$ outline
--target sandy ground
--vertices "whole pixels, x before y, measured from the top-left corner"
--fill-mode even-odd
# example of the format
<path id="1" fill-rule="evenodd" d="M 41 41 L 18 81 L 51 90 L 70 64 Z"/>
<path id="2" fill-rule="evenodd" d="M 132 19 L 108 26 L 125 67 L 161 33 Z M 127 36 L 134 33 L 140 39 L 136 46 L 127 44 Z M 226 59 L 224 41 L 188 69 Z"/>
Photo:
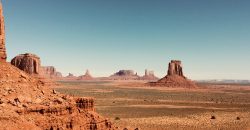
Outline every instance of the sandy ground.
<path id="1" fill-rule="evenodd" d="M 191 129 L 198 130 L 202 129 L 209 130 L 215 130 L 219 129 L 224 130 L 245 130 L 250 128 L 250 86 L 232 85 L 213 85 L 201 84 L 199 88 L 195 89 L 166 88 L 158 87 L 148 87 L 142 84 L 145 82 L 137 82 L 131 81 L 127 82 L 123 81 L 117 82 L 106 81 L 104 82 L 62 82 L 62 86 L 55 89 L 60 92 L 72 95 L 94 97 L 96 101 L 96 111 L 104 116 L 109 118 L 120 128 L 126 127 L 130 129 L 138 128 L 144 130 L 154 130 Z M 213 115 L 216 119 L 210 119 Z"/>

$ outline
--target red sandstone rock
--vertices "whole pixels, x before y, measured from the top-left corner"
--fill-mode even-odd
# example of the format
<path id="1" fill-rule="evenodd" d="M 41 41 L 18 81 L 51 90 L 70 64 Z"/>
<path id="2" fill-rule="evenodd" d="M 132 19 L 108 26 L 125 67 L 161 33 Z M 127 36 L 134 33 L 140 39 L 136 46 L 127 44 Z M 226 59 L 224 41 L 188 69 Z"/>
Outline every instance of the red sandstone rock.
<path id="1" fill-rule="evenodd" d="M 30 54 L 24 54 L 16 57 L 11 61 L 12 65 L 6 62 L 0 62 L 0 122 L 0 129 L 13 130 L 113 130 L 114 128 L 110 122 L 106 119 L 97 114 L 94 110 L 94 100 L 91 98 L 83 98 L 85 97 L 78 98 L 65 95 L 59 93 L 54 90 L 51 90 L 50 87 L 45 84 L 43 80 L 28 74 L 38 74 L 40 65 L 40 58 L 34 55 Z M 4 42 L 0 42 L 1 46 L 0 53 L 0 59 L 5 61 L 6 57 L 5 52 L 3 48 L 4 46 Z M 3 26 L 3 22 L 1 22 L 1 27 Z M 18 66 L 14 67 L 13 65 Z"/>
<path id="2" fill-rule="evenodd" d="M 197 87 L 194 82 L 188 79 L 183 75 L 183 71 L 181 63 L 181 61 L 172 60 L 169 64 L 168 71 L 168 75 L 161 79 L 156 82 L 152 82 L 148 84 L 151 86 L 156 86 L 169 87 L 173 87 L 190 88 L 195 88 Z"/>
<path id="3" fill-rule="evenodd" d="M 91 75 L 89 71 L 90 70 L 86 70 L 86 71 L 85 75 L 80 76 L 79 75 L 78 80 L 93 80 L 94 79 Z"/>
<path id="4" fill-rule="evenodd" d="M 145 73 L 146 74 L 139 79 L 143 80 L 148 80 L 155 81 L 159 79 L 159 78 L 154 75 L 154 71 L 148 71 L 146 68 Z"/>
<path id="5" fill-rule="evenodd" d="M 0 62 L 2 61 L 6 61 L 7 57 L 5 45 L 5 31 L 4 18 L 3 14 L 2 3 L 0 3 Z"/>
<path id="6" fill-rule="evenodd" d="M 40 58 L 37 56 L 33 54 L 27 53 L 25 54 L 21 54 L 17 56 L 11 60 L 11 64 L 15 66 L 21 70 L 22 70 L 29 74 L 39 74 L 40 70 Z"/>
<path id="7" fill-rule="evenodd" d="M 40 57 L 34 54 L 27 53 L 25 54 L 21 54 L 17 56 L 11 60 L 11 64 L 15 66 L 21 70 L 26 71 L 24 72 L 28 73 L 32 75 L 35 74 L 35 75 L 40 77 L 43 78 L 51 78 L 49 79 L 61 78 L 62 76 L 62 74 L 61 73 L 56 71 L 55 67 L 51 66 L 41 66 L 41 64 Z"/>
<path id="8" fill-rule="evenodd" d="M 173 60 L 169 63 L 168 72 L 168 74 L 169 76 L 174 75 L 176 75 L 184 77 L 183 74 L 182 68 L 181 61 Z"/>
<path id="9" fill-rule="evenodd" d="M 121 70 L 117 72 L 109 77 L 107 78 L 110 80 L 138 80 L 141 78 L 136 74 L 138 73 L 135 74 L 133 70 Z"/>
<path id="10" fill-rule="evenodd" d="M 69 130 L 74 129 L 78 130 L 82 129 L 97 130 L 104 130 L 115 129 L 110 122 L 96 113 L 94 110 L 94 100 L 91 98 L 85 98 L 83 97 L 79 98 L 61 94 L 55 91 L 50 89 L 50 87 L 45 84 L 43 80 L 39 79 L 24 72 L 6 62 L 0 64 L 1 73 L 0 74 L 1 83 L 0 81 L 0 124 L 1 128 L 13 130 L 41 129 L 62 129 Z"/>
<path id="11" fill-rule="evenodd" d="M 40 69 L 40 73 L 39 74 L 44 77 L 49 78 L 62 78 L 62 74 L 59 72 L 57 72 L 55 67 L 51 66 L 41 66 Z"/>

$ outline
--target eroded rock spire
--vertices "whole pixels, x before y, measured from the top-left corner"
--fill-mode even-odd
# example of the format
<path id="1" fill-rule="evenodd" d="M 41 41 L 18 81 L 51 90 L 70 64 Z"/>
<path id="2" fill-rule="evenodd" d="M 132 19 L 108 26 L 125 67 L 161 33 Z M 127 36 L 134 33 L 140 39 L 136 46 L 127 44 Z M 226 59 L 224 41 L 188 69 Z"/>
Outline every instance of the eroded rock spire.
<path id="1" fill-rule="evenodd" d="M 4 19 L 3 12 L 2 3 L 0 0 L 0 61 L 6 61 L 7 57 L 5 45 L 5 30 Z"/>

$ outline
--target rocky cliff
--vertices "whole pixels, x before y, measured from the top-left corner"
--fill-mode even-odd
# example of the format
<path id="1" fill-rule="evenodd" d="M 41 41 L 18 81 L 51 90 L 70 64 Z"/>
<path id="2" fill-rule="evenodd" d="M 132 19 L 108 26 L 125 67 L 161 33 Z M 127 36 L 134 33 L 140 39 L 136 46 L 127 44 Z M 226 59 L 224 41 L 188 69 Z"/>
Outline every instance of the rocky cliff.
<path id="1" fill-rule="evenodd" d="M 62 74 L 59 72 L 57 72 L 56 68 L 53 66 L 41 66 L 40 69 L 40 73 L 39 74 L 47 78 L 62 78 Z"/>
<path id="2" fill-rule="evenodd" d="M 21 54 L 15 57 L 11 60 L 11 64 L 15 66 L 21 70 L 22 70 L 27 73 L 32 75 L 36 75 L 40 77 L 53 79 L 57 78 L 61 78 L 62 76 L 63 75 L 59 72 L 57 72 L 55 67 L 51 66 L 41 66 L 41 62 L 40 57 L 36 56 L 38 55 L 27 53 L 23 54 Z"/>
<path id="3" fill-rule="evenodd" d="M 186 78 L 183 73 L 183 69 L 182 66 L 181 61 L 173 60 L 169 63 L 168 68 L 168 73 L 165 77 L 161 79 L 156 82 L 152 82 L 148 84 L 151 86 L 155 86 L 168 87 L 173 87 L 190 88 L 195 88 L 197 87 L 194 82 Z"/>
<path id="4" fill-rule="evenodd" d="M 0 64 L 1 71 L 0 76 L 0 124 L 1 128 L 12 130 L 22 130 L 35 129 L 54 130 L 58 129 L 71 130 L 83 130 L 87 129 L 92 130 L 101 130 L 114 129 L 111 123 L 106 119 L 97 114 L 94 110 L 94 100 L 91 98 L 77 97 L 73 97 L 59 93 L 54 90 L 50 89 L 50 87 L 45 85 L 43 81 L 26 73 L 11 65 L 8 63 L 4 62 Z"/>
<path id="5" fill-rule="evenodd" d="M 11 64 L 15 66 L 21 70 L 22 70 L 29 74 L 39 74 L 40 70 L 41 63 L 40 62 L 40 58 L 34 54 L 26 53 L 25 54 L 21 54 L 17 56 L 11 60 Z"/>
<path id="6" fill-rule="evenodd" d="M 0 4 L 0 62 L 2 61 L 6 61 L 7 57 L 5 45 L 5 28 L 4 21 L 3 10 L 1 2 Z"/>

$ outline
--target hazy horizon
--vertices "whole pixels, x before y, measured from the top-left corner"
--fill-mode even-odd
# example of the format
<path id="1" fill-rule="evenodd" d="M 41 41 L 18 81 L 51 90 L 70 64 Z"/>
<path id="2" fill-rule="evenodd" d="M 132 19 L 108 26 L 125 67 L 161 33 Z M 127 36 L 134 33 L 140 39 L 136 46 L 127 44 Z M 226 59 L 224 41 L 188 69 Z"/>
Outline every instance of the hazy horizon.
<path id="1" fill-rule="evenodd" d="M 211 0 L 207 1 L 193 0 L 186 1 L 182 0 L 173 1 L 167 0 L 128 0 L 124 1 L 114 0 L 97 1 L 87 0 L 76 0 L 72 1 L 60 0 L 45 0 L 41 1 L 23 0 L 2 0 L 4 9 L 8 62 L 16 55 L 28 52 L 38 55 L 41 59 L 42 65 L 47 66 L 55 66 L 57 70 L 65 75 L 71 73 L 78 75 L 84 74 L 88 68 L 92 75 L 96 77 L 108 76 L 122 69 L 131 69 L 143 76 L 145 69 L 153 70 L 158 77 L 166 76 L 168 64 L 172 59 L 181 60 L 184 68 L 184 74 L 189 78 L 194 80 L 205 79 L 243 79 L 250 80 L 250 62 L 249 58 L 250 52 L 250 7 L 249 9 L 250 1 L 244 0 Z"/>

